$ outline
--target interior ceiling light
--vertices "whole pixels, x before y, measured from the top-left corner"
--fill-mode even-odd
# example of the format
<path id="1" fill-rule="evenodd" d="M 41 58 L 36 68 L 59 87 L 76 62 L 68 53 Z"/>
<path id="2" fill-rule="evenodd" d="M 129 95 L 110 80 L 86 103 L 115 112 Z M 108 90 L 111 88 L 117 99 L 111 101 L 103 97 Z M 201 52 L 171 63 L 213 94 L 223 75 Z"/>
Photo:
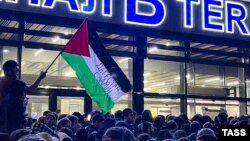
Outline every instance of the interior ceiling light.
<path id="1" fill-rule="evenodd" d="M 146 73 L 144 73 L 143 76 L 148 76 L 152 74 L 148 72 Z"/>
<path id="2" fill-rule="evenodd" d="M 213 78 L 204 80 L 204 82 L 209 82 L 220 81 L 220 78 L 218 76 L 217 78 Z"/>
<path id="3" fill-rule="evenodd" d="M 8 53 L 10 51 L 6 49 L 5 50 L 4 48 L 3 53 Z"/>
<path id="4" fill-rule="evenodd" d="M 43 50 L 44 49 L 40 49 L 36 51 L 34 55 L 34 56 L 38 56 Z"/>
<path id="5" fill-rule="evenodd" d="M 119 59 L 119 63 L 125 62 L 125 61 L 129 60 L 129 58 L 125 58 L 120 60 Z"/>
<path id="6" fill-rule="evenodd" d="M 54 38 L 53 41 L 53 42 L 57 42 L 60 38 L 58 36 Z"/>
<path id="7" fill-rule="evenodd" d="M 154 48 L 151 48 L 147 51 L 149 52 L 153 52 L 159 49 L 156 47 L 152 47 Z"/>

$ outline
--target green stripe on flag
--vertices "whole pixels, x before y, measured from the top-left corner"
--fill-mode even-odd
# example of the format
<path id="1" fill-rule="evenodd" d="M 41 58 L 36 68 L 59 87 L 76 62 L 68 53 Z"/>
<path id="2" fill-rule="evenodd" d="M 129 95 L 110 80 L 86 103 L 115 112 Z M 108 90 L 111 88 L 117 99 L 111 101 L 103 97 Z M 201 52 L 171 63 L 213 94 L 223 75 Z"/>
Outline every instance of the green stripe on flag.
<path id="1" fill-rule="evenodd" d="M 63 52 L 62 55 L 62 56 L 75 72 L 82 85 L 84 86 L 87 92 L 94 102 L 101 108 L 104 113 L 108 112 L 113 108 L 114 104 L 114 103 L 110 97 L 105 91 L 104 89 L 96 79 L 95 77 L 85 62 L 82 56 L 68 53 Z"/>

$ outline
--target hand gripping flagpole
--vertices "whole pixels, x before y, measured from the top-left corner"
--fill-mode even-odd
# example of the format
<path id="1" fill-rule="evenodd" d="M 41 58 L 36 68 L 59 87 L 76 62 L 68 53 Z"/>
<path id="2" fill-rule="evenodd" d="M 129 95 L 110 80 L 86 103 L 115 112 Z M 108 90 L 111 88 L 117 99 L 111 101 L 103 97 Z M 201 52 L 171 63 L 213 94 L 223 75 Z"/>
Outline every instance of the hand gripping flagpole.
<path id="1" fill-rule="evenodd" d="M 48 71 L 54 63 L 63 52 L 65 48 L 69 42 L 75 35 L 76 33 L 70 38 L 70 40 L 68 42 L 59 53 L 51 63 L 47 68 L 45 71 L 47 74 Z M 84 20 L 81 25 L 80 25 L 78 29 L 80 29 L 80 28 L 87 20 L 87 18 L 85 19 Z M 77 32 L 79 31 L 75 31 Z"/>

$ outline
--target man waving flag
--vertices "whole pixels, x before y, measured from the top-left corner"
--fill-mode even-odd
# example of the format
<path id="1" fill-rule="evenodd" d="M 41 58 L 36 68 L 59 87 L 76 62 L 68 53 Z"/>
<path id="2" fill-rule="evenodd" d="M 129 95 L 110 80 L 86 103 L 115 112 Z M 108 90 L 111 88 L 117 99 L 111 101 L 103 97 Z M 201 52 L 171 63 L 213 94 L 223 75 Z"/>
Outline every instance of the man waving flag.
<path id="1" fill-rule="evenodd" d="M 93 30 L 90 23 L 88 27 L 88 20 L 83 23 L 75 34 L 71 39 L 66 45 L 62 53 L 62 56 L 75 72 L 82 85 L 84 86 L 87 92 L 94 102 L 95 101 L 102 111 L 106 113 L 110 111 L 116 102 L 118 102 L 121 97 L 131 90 L 131 86 L 128 80 L 122 71 L 108 53 L 101 41 L 95 30 Z"/>

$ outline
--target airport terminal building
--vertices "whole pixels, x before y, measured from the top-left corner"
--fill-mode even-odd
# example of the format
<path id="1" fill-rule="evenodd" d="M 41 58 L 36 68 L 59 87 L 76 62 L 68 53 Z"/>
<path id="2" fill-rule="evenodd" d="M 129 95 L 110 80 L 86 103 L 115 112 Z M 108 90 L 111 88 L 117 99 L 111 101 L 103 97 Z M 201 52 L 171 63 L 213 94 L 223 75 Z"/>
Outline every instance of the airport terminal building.
<path id="1" fill-rule="evenodd" d="M 177 115 L 184 111 L 190 117 L 197 113 L 206 114 L 212 117 L 222 110 L 226 110 L 230 116 L 237 116 L 241 114 L 250 114 L 250 64 L 249 60 L 250 54 L 250 3 L 246 1 L 230 0 L 103 0 L 0 0 L 0 66 L 8 59 L 16 60 L 20 66 L 20 78 L 28 84 L 32 83 L 40 72 L 50 64 L 79 27 L 84 19 L 88 18 L 94 25 L 105 47 L 130 81 L 132 85 L 131 92 L 115 105 L 112 112 L 129 106 L 139 113 L 144 109 L 150 109 L 154 115 L 159 114 L 166 115 L 170 114 Z M 42 82 L 37 93 L 29 96 L 28 113 L 41 115 L 43 111 L 61 109 L 62 113 L 72 114 L 75 110 L 84 113 L 89 113 L 98 108 L 86 93 L 72 70 L 60 56 L 50 69 L 46 78 Z"/>

